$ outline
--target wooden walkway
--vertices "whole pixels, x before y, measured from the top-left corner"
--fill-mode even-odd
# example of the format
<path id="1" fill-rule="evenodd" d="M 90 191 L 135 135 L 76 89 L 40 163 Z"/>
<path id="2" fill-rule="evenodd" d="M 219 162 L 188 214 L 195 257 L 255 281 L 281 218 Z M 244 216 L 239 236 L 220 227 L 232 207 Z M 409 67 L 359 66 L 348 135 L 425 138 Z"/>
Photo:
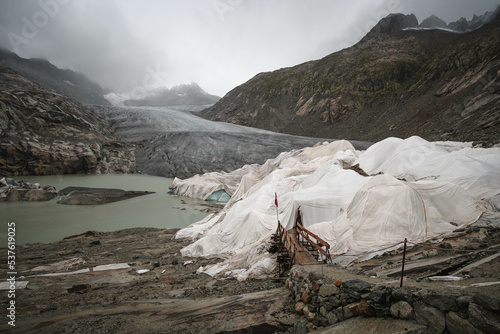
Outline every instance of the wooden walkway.
<path id="1" fill-rule="evenodd" d="M 297 229 L 292 229 L 288 231 L 288 232 L 293 239 L 294 241 L 297 245 L 297 249 L 295 253 L 294 263 L 297 264 L 305 265 L 312 264 L 318 264 L 318 261 L 308 249 L 303 244 L 299 242 L 297 235 L 298 235 Z"/>
<path id="2" fill-rule="evenodd" d="M 278 254 L 277 259 L 279 266 L 279 270 L 280 276 L 290 269 L 294 264 L 307 265 L 315 265 L 325 263 L 331 260 L 329 252 L 330 245 L 318 236 L 304 228 L 301 223 L 301 217 L 299 211 L 295 227 L 287 231 L 278 220 L 278 227 L 276 232 L 273 236 L 274 248 Z"/>

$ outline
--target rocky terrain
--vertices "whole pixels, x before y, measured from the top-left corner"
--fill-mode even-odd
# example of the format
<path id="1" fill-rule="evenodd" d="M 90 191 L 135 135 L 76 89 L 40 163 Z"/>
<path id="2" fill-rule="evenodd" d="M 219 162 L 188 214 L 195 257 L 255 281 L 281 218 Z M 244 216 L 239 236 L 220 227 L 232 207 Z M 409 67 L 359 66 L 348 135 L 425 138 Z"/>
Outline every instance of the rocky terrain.
<path id="1" fill-rule="evenodd" d="M 0 63 L 0 84 L 2 88 L 0 95 L 0 175 L 39 175 L 81 173 L 126 173 L 135 171 L 135 158 L 133 146 L 115 140 L 109 131 L 106 120 L 80 104 L 31 81 Z"/>
<path id="2" fill-rule="evenodd" d="M 489 17 L 491 21 L 477 29 L 466 33 L 458 33 L 437 29 L 419 29 L 415 15 L 392 14 L 382 20 L 356 45 L 327 56 L 322 59 L 267 73 L 260 73 L 246 83 L 233 89 L 212 107 L 205 110 L 201 114 L 210 119 L 234 123 L 291 134 L 329 138 L 341 138 L 362 140 L 374 142 L 390 136 L 406 138 L 415 134 L 429 140 L 445 140 L 472 141 L 485 145 L 492 145 L 500 142 L 500 114 L 498 108 L 500 96 L 500 18 L 498 10 Z"/>
<path id="3" fill-rule="evenodd" d="M 175 86 L 169 89 L 167 88 L 160 89 L 141 99 L 129 100 L 124 101 L 123 104 L 127 106 L 170 106 L 189 105 L 193 106 L 200 105 L 211 105 L 218 101 L 220 97 L 207 93 L 196 83 Z"/>
<path id="4" fill-rule="evenodd" d="M 143 228 L 104 233 L 91 231 L 49 244 L 33 244 L 16 247 L 18 282 L 29 282 L 25 288 L 16 290 L 17 332 L 58 333 L 220 333 L 254 329 L 267 334 L 293 325 L 296 316 L 286 311 L 283 303 L 290 295 L 281 282 L 269 279 L 240 282 L 234 279 L 216 280 L 209 276 L 196 274 L 197 267 L 219 261 L 219 259 L 195 259 L 182 257 L 178 251 L 190 241 L 172 239 L 176 230 L 163 230 Z M 4 318 L 6 313 L 7 291 L 0 291 L 2 307 L 0 313 Z M 1 252 L 2 267 L 7 263 L 6 252 Z M 0 331 L 11 329 L 3 321 L 0 325 Z"/>
<path id="5" fill-rule="evenodd" d="M 296 266 L 284 278 L 238 281 L 233 278 L 214 278 L 196 272 L 199 267 L 223 261 L 217 258 L 191 258 L 182 256 L 179 251 L 191 240 L 173 239 L 176 230 L 146 228 L 107 232 L 90 231 L 48 244 L 18 245 L 16 249 L 17 288 L 16 293 L 16 328 L 17 332 L 58 333 L 334 333 L 462 333 L 497 333 L 500 328 L 499 305 L 500 258 L 498 251 L 500 232 L 497 220 L 484 217 L 480 222 L 456 232 L 450 238 L 429 243 L 407 246 L 404 286 L 400 288 L 402 250 L 393 251 L 346 268 L 334 265 Z M 8 290 L 0 290 L 3 317 L 7 314 Z M 7 252 L 0 253 L 0 268 L 6 273 Z M 460 280 L 448 281 L 432 279 L 444 275 L 453 275 Z M 5 322 L 0 325 L 0 331 L 12 329 Z"/>
<path id="6" fill-rule="evenodd" d="M 323 139 L 278 134 L 267 131 L 230 124 L 214 122 L 202 118 L 189 110 L 199 110 L 200 106 L 179 106 L 174 108 L 85 106 L 31 81 L 4 65 L 0 64 L 0 83 L 4 89 L 0 93 L 0 106 L 2 110 L 0 117 L 0 174 L 5 176 L 86 173 L 120 173 L 143 172 L 151 175 L 183 178 L 211 171 L 230 171 L 251 163 L 262 163 L 284 151 L 313 145 Z M 369 143 L 353 142 L 357 148 L 368 148 Z"/>
<path id="7" fill-rule="evenodd" d="M 100 86 L 92 82 L 84 75 L 68 69 L 60 69 L 55 66 L 46 60 L 42 59 L 25 59 L 20 57 L 14 53 L 4 49 L 0 48 L 0 62 L 33 81 L 51 89 L 58 93 L 69 97 L 83 104 L 97 104 L 108 105 L 110 104 L 104 97 L 105 92 Z"/>
<path id="8" fill-rule="evenodd" d="M 20 181 L 19 182 L 10 178 L 5 178 L 0 179 L 0 202 L 5 201 L 9 202 L 26 201 L 46 201 L 50 200 L 56 196 L 57 192 L 55 188 L 51 185 L 46 185 L 42 186 L 38 183 L 32 184 L 28 182 Z"/>

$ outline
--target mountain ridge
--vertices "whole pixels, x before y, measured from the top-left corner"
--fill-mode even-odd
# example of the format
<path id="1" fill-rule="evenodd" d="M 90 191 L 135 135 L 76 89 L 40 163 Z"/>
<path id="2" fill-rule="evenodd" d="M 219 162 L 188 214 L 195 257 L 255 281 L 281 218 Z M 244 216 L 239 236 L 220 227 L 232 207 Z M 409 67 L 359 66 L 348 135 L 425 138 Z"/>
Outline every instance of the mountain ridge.
<path id="1" fill-rule="evenodd" d="M 14 53 L 3 48 L 0 48 L 0 62 L 33 81 L 51 89 L 58 93 L 71 98 L 83 104 L 95 104 L 110 105 L 104 97 L 105 92 L 102 87 L 92 81 L 84 74 L 67 69 L 60 69 L 45 59 L 35 58 L 29 59 L 23 58 Z"/>
<path id="2" fill-rule="evenodd" d="M 459 34 L 438 29 L 424 30 L 401 28 L 415 26 L 416 17 L 399 14 L 392 14 L 382 20 L 356 45 L 329 55 L 321 59 L 266 73 L 260 73 L 245 83 L 233 89 L 213 106 L 201 112 L 203 116 L 213 120 L 229 122 L 297 135 L 377 141 L 390 136 L 408 137 L 412 135 L 418 135 L 429 140 L 446 140 L 475 141 L 489 146 L 500 141 L 498 128 L 500 122 L 496 107 L 500 97 L 500 27 L 498 14 L 491 22 L 472 32 Z"/>
<path id="3" fill-rule="evenodd" d="M 429 17 L 423 20 L 419 25 L 419 27 L 424 28 L 440 28 L 447 29 L 461 33 L 473 31 L 490 22 L 500 13 L 500 5 L 496 10 L 492 11 L 488 11 L 482 15 L 474 15 L 472 19 L 468 20 L 464 17 L 452 22 L 447 24 L 445 21 L 433 14 Z"/>
<path id="4" fill-rule="evenodd" d="M 37 175 L 91 173 L 126 173 L 136 171 L 133 145 L 123 143 L 115 139 L 109 130 L 109 125 L 105 118 L 77 102 L 28 79 L 0 62 L 0 106 L 2 111 L 0 115 L 0 175 L 14 176 L 19 175 Z"/>

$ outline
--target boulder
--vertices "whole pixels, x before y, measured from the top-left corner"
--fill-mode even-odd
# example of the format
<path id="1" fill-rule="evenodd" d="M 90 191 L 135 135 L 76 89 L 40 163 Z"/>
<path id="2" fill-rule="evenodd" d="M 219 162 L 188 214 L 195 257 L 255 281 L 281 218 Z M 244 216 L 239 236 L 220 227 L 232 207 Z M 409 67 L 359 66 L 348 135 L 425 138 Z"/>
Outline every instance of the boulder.
<path id="1" fill-rule="evenodd" d="M 301 298 L 302 302 L 306 303 L 304 304 L 310 303 L 310 302 L 312 298 L 311 294 L 310 294 L 307 290 L 302 293 Z"/>
<path id="2" fill-rule="evenodd" d="M 490 296 L 477 293 L 479 294 L 474 295 L 473 298 L 474 303 L 475 303 L 479 305 L 485 309 L 492 311 L 496 311 L 496 312 L 500 311 L 500 300 L 494 298 Z"/>
<path id="3" fill-rule="evenodd" d="M 303 308 L 304 310 L 305 304 L 302 302 L 300 301 L 295 304 L 295 311 L 300 314 L 304 313 L 303 312 Z"/>
<path id="4" fill-rule="evenodd" d="M 324 297 L 328 297 L 334 295 L 336 295 L 335 296 L 340 294 L 340 290 L 336 285 L 332 284 L 323 284 L 319 289 L 319 295 Z"/>
<path id="5" fill-rule="evenodd" d="M 429 329 L 433 332 L 438 333 L 442 333 L 446 327 L 446 323 L 445 316 L 444 312 L 436 308 L 432 307 L 420 302 L 414 304 L 415 317 L 418 323 L 422 324 L 427 325 Z"/>
<path id="6" fill-rule="evenodd" d="M 42 189 L 32 189 L 34 190 L 29 190 L 25 193 L 24 198 L 24 200 L 29 201 L 47 201 L 52 199 L 56 196 L 55 192 L 46 191 Z"/>
<path id="7" fill-rule="evenodd" d="M 316 313 L 311 310 L 311 305 L 306 305 L 303 309 L 303 313 L 308 320 L 308 321 L 312 321 L 316 315 Z"/>
<path id="8" fill-rule="evenodd" d="M 366 292 L 370 291 L 372 289 L 373 285 L 362 280 L 356 279 L 354 280 L 344 281 L 342 284 L 342 288 L 352 290 L 359 293 Z"/>
<path id="9" fill-rule="evenodd" d="M 337 298 L 334 296 L 330 296 L 327 300 L 323 302 L 323 305 L 327 311 L 331 311 L 331 310 L 340 306 L 341 305 L 341 301 Z"/>
<path id="10" fill-rule="evenodd" d="M 393 317 L 400 319 L 410 319 L 412 316 L 413 312 L 413 308 L 410 304 L 405 301 L 399 301 L 390 306 L 390 312 Z"/>
<path id="11" fill-rule="evenodd" d="M 295 324 L 293 328 L 293 332 L 297 334 L 305 334 L 309 332 L 308 323 L 309 322 L 305 319 L 299 319 Z"/>
<path id="12" fill-rule="evenodd" d="M 338 322 L 339 322 L 339 320 L 337 316 L 336 312 L 329 312 L 326 316 L 327 319 L 329 323 L 329 325 L 332 325 Z"/>
<path id="13" fill-rule="evenodd" d="M 457 305 L 460 310 L 464 310 L 465 311 L 468 309 L 471 298 L 470 296 L 459 296 L 456 300 Z"/>
<path id="14" fill-rule="evenodd" d="M 480 306 L 474 303 L 470 303 L 468 311 L 469 319 L 473 326 L 483 331 L 483 332 L 493 334 L 500 333 L 500 314 L 484 309 Z"/>
<path id="15" fill-rule="evenodd" d="M 353 317 L 355 314 L 353 313 L 354 309 L 355 308 L 351 307 L 345 306 L 346 307 L 341 307 L 337 308 L 336 313 L 339 320 L 342 321 L 346 320 Z"/>
<path id="16" fill-rule="evenodd" d="M 321 327 L 325 327 L 329 325 L 329 320 L 328 322 L 327 318 L 322 315 L 318 313 L 316 313 L 314 318 L 312 321 L 312 323 L 316 326 Z"/>
<path id="17" fill-rule="evenodd" d="M 421 290 L 417 294 L 425 303 L 434 307 L 442 311 L 448 312 L 449 311 L 458 311 L 458 306 L 455 300 L 460 296 L 453 294 L 446 294 L 438 292 L 425 290 Z"/>
<path id="18" fill-rule="evenodd" d="M 381 304 L 385 304 L 387 300 L 387 298 L 391 293 L 391 289 L 386 287 L 378 286 L 372 292 L 366 293 L 362 295 L 362 298 L 367 300 L 373 303 Z"/>
<path id="19" fill-rule="evenodd" d="M 21 201 L 23 197 L 24 193 L 23 195 L 21 192 L 22 191 L 14 188 L 10 188 L 8 191 L 5 201 L 10 202 L 14 202 Z"/>
<path id="20" fill-rule="evenodd" d="M 446 316 L 446 328 L 449 333 L 458 334 L 481 334 L 482 332 L 476 328 L 470 323 L 466 319 L 462 319 L 457 313 L 453 312 L 449 312 Z"/>

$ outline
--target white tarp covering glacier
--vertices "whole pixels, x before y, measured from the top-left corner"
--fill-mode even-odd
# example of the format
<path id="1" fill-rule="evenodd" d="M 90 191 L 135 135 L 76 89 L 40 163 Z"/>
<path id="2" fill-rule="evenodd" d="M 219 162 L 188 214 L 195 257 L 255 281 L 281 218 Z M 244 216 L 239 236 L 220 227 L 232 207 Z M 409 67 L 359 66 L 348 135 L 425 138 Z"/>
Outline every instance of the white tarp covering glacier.
<path id="1" fill-rule="evenodd" d="M 279 202 L 278 217 L 287 230 L 294 226 L 297 211 L 300 207 L 304 226 L 330 243 L 333 262 L 343 264 L 365 259 L 401 246 L 405 237 L 411 242 L 419 242 L 445 235 L 460 227 L 475 222 L 483 212 L 495 210 L 487 201 L 500 192 L 500 150 L 496 148 L 484 149 L 472 148 L 470 144 L 448 142 L 442 143 L 428 142 L 418 136 L 405 139 L 389 138 L 373 145 L 365 152 L 357 151 L 348 141 L 337 141 L 284 153 L 260 166 L 247 166 L 232 173 L 212 173 L 186 180 L 176 180 L 176 189 L 183 189 L 182 195 L 205 198 L 215 190 L 224 189 L 233 196 L 222 211 L 179 231 L 176 238 L 191 238 L 194 242 L 181 250 L 185 256 L 223 257 L 225 262 L 197 270 L 212 275 L 230 275 L 239 279 L 256 278 L 270 274 L 275 266 L 275 259 L 267 251 L 271 235 L 277 230 L 277 217 L 274 197 L 277 192 Z M 364 176 L 349 167 L 358 166 L 371 176 Z"/>

